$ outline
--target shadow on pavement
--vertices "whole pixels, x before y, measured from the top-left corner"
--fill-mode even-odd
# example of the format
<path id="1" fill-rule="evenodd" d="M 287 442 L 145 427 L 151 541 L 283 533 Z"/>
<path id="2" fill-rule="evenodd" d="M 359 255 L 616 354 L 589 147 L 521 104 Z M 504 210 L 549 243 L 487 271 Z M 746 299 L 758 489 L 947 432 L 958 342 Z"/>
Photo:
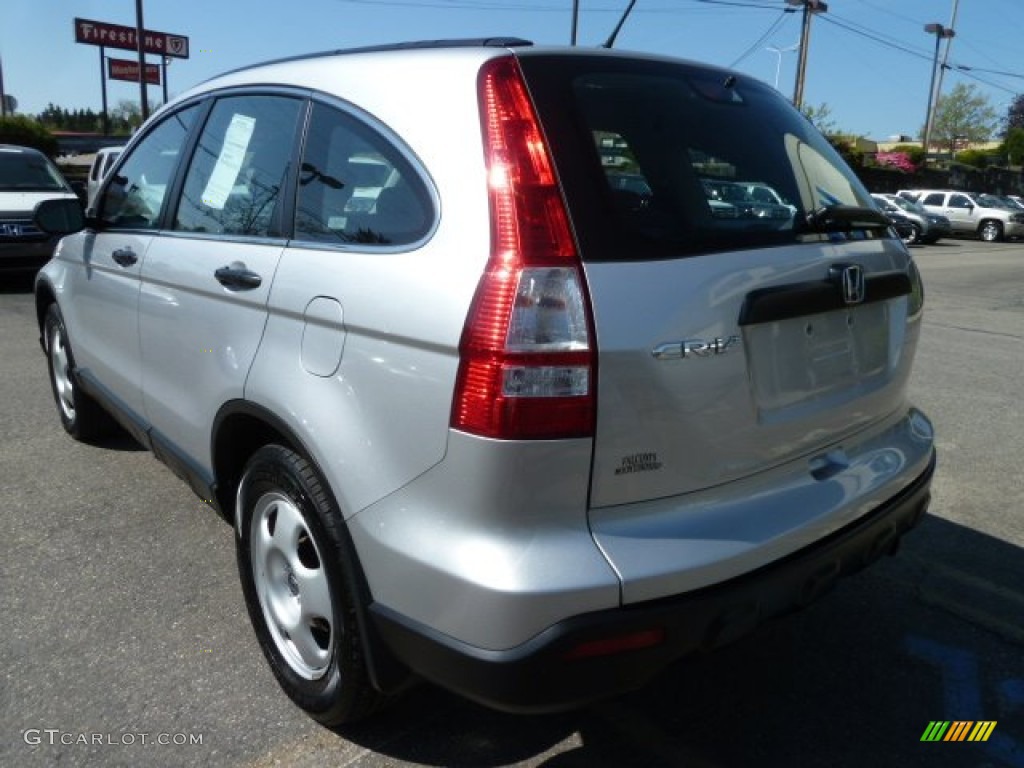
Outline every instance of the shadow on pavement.
<path id="1" fill-rule="evenodd" d="M 0 294 L 32 293 L 35 277 L 35 273 L 13 273 L 9 274 L 0 272 Z"/>
<path id="2" fill-rule="evenodd" d="M 337 731 L 346 739 L 397 761 L 436 766 L 652 767 L 841 766 L 1024 766 L 1024 553 L 1019 547 L 930 515 L 905 541 L 901 553 L 846 581 L 807 610 L 771 622 L 728 648 L 683 660 L 640 691 L 572 713 L 531 717 L 497 714 L 429 686 L 421 686 L 369 724 Z M 997 721 L 986 743 L 922 743 L 921 737 L 931 721 Z"/>

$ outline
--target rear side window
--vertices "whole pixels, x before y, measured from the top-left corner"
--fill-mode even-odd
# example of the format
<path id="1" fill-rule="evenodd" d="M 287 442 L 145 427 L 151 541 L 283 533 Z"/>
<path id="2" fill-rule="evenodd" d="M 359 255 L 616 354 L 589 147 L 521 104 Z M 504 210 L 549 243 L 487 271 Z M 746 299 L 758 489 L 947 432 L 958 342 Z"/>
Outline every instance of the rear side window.
<path id="1" fill-rule="evenodd" d="M 584 258 L 643 258 L 797 242 L 808 235 L 807 214 L 822 207 L 838 205 L 873 207 L 870 196 L 827 141 L 777 93 L 763 84 L 717 71 L 664 62 L 580 57 L 571 62 L 523 55 L 521 62 L 549 137 L 581 239 L 593 231 L 613 230 L 584 248 Z"/>
<path id="2" fill-rule="evenodd" d="M 425 185 L 403 154 L 387 139 L 353 116 L 333 107 L 317 103 L 313 108 L 300 168 L 296 207 L 295 239 L 333 244 L 400 245 L 416 242 L 428 233 L 433 219 L 431 200 Z"/>
<path id="3" fill-rule="evenodd" d="M 275 217 L 285 188 L 301 110 L 303 103 L 300 99 L 273 95 L 246 95 L 221 98 L 214 106 L 201 134 L 187 174 L 174 225 L 175 230 L 189 232 L 264 237 L 281 235 Z"/>
<path id="4" fill-rule="evenodd" d="M 921 201 L 923 205 L 942 206 L 945 204 L 945 195 L 942 193 L 931 193 L 924 197 L 922 201 Z"/>
<path id="5" fill-rule="evenodd" d="M 157 227 L 166 192 L 184 144 L 199 108 L 192 106 L 170 115 L 154 128 L 133 148 L 116 175 L 106 187 L 103 196 L 98 203 L 99 216 L 106 229 L 153 229 Z"/>

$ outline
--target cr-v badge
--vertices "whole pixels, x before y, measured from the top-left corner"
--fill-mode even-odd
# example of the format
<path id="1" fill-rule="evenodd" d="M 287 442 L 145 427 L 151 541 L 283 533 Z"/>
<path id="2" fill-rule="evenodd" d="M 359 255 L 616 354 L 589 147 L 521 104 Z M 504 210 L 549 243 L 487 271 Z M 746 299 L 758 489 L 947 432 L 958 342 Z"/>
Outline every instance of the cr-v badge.
<path id="1" fill-rule="evenodd" d="M 722 355 L 739 346 L 741 340 L 739 335 L 732 335 L 728 337 L 718 337 L 710 340 L 692 339 L 673 342 L 664 342 L 657 345 L 652 349 L 652 354 L 655 359 L 662 360 L 669 360 L 686 359 L 694 357 L 708 357 Z"/>

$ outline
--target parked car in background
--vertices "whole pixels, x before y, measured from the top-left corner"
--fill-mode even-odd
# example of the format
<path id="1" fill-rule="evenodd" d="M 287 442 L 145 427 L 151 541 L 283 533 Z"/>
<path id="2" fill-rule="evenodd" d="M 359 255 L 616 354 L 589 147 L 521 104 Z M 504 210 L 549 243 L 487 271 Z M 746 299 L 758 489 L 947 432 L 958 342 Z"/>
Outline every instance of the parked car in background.
<path id="1" fill-rule="evenodd" d="M 113 147 L 104 147 L 97 151 L 89 170 L 87 178 L 87 205 L 92 205 L 93 201 L 102 181 L 106 176 L 123 150 L 123 145 Z"/>
<path id="2" fill-rule="evenodd" d="M 922 243 L 931 244 L 937 242 L 940 238 L 950 236 L 952 232 L 951 224 L 945 216 L 928 212 L 921 205 L 895 194 L 877 193 L 871 195 L 883 211 L 890 215 L 898 214 L 910 221 L 914 230 L 908 242 L 910 244 Z"/>
<path id="3" fill-rule="evenodd" d="M 743 189 L 748 198 L 756 202 L 772 204 L 785 207 L 795 214 L 797 210 L 796 206 L 789 201 L 784 199 L 774 188 L 762 182 L 740 181 L 734 182 Z"/>
<path id="4" fill-rule="evenodd" d="M 917 242 L 917 228 L 913 221 L 903 215 L 898 211 L 887 211 L 886 214 L 890 221 L 892 226 L 903 242 L 909 246 Z"/>
<path id="5" fill-rule="evenodd" d="M 1024 202 L 1021 198 L 1010 195 L 993 195 L 998 199 L 1003 202 L 1005 206 L 1013 210 L 1024 210 Z"/>
<path id="6" fill-rule="evenodd" d="M 804 605 L 897 545 L 927 510 L 935 458 L 932 424 L 908 399 L 908 383 L 922 325 L 924 295 L 918 268 L 858 179 L 826 139 L 776 89 L 746 74 L 660 56 L 490 38 L 331 52 L 244 68 L 198 85 L 158 111 L 134 137 L 85 218 L 78 204 L 43 203 L 36 220 L 67 235 L 36 281 L 36 309 L 58 417 L 75 439 L 94 439 L 115 418 L 233 525 L 240 582 L 256 637 L 284 692 L 319 721 L 333 725 L 365 716 L 419 677 L 489 705 L 513 711 L 558 710 L 637 688 L 684 654 L 725 644 L 765 619 Z M 760 178 L 799 208 L 782 216 L 717 216 L 703 185 L 710 178 Z M 356 189 L 372 190 L 373 204 L 349 205 Z M 608 145 L 630 171 L 601 162 Z"/>
<path id="7" fill-rule="evenodd" d="M 59 237 L 40 230 L 33 221 L 34 210 L 40 201 L 56 199 L 77 199 L 76 195 L 54 163 L 42 153 L 32 148 L 0 144 L 0 272 L 34 272 L 50 258 Z"/>
<path id="8" fill-rule="evenodd" d="M 730 180 L 706 177 L 701 180 L 711 207 L 723 211 L 722 203 L 731 207 L 734 216 L 738 218 L 752 218 L 778 221 L 788 227 L 794 212 L 790 207 L 774 201 L 771 196 L 755 195 L 750 187 L 739 184 Z"/>
<path id="9" fill-rule="evenodd" d="M 928 212 L 944 216 L 949 220 L 954 233 L 975 235 L 987 242 L 1024 236 L 1024 212 L 1007 207 L 1007 203 L 992 195 L 946 190 L 903 190 L 900 195 L 915 200 Z"/>

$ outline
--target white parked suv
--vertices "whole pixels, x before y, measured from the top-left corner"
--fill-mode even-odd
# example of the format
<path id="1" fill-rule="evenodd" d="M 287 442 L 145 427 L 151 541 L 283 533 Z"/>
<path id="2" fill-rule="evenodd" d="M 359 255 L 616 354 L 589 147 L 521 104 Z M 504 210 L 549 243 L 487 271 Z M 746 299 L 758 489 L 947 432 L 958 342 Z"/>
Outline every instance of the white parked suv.
<path id="1" fill-rule="evenodd" d="M 1024 211 L 1010 207 L 1004 201 L 990 195 L 947 190 L 913 190 L 909 196 L 904 192 L 899 193 L 919 202 L 929 213 L 941 215 L 949 219 L 953 233 L 976 235 L 986 242 L 993 242 L 1008 238 L 1024 237 Z"/>
<path id="2" fill-rule="evenodd" d="M 837 580 L 894 549 L 926 511 L 935 457 L 931 424 L 908 400 L 907 387 L 921 326 L 924 293 L 914 262 L 858 180 L 822 136 L 774 89 L 747 75 L 663 57 L 492 39 L 414 44 L 307 56 L 241 69 L 205 83 L 165 106 L 135 136 L 85 216 L 74 204 L 44 203 L 35 215 L 41 226 L 67 235 L 35 284 L 38 318 L 60 419 L 74 437 L 93 440 L 115 419 L 176 471 L 235 528 L 240 578 L 253 626 L 275 676 L 291 698 L 324 724 L 355 720 L 418 677 L 490 705 L 513 711 L 560 709 L 638 687 L 683 654 L 729 642 L 765 619 L 814 600 Z M 704 184 L 755 178 L 796 208 L 782 217 L 715 215 Z M 624 158 L 616 167 L 601 163 L 607 145 Z"/>
<path id="3" fill-rule="evenodd" d="M 96 153 L 87 176 L 87 197 L 88 205 L 92 204 L 102 181 L 110 171 L 123 150 L 124 146 L 114 146 L 100 148 Z"/>

